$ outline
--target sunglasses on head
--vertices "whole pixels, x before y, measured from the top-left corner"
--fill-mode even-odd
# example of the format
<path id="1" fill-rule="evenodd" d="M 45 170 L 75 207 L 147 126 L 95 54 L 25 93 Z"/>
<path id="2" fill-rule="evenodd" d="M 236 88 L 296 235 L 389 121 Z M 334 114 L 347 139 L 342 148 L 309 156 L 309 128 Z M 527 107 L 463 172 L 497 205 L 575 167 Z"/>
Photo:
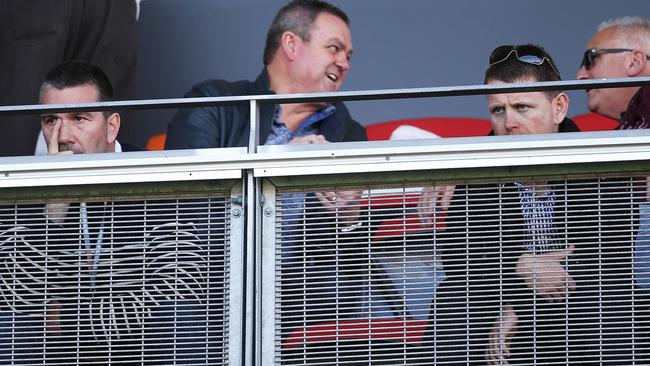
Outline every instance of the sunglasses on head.
<path id="1" fill-rule="evenodd" d="M 585 51 L 583 57 L 580 67 L 584 66 L 587 71 L 592 67 L 595 60 L 600 56 L 604 54 L 612 53 L 633 52 L 633 49 L 621 48 L 592 48 Z M 646 59 L 650 60 L 650 56 L 646 55 Z"/>
<path id="2" fill-rule="evenodd" d="M 561 78 L 558 70 L 548 54 L 545 51 L 538 47 L 529 45 L 523 45 L 519 46 L 515 45 L 506 45 L 495 48 L 492 52 L 489 59 L 490 67 L 506 60 L 512 55 L 514 54 L 517 59 L 522 62 L 539 66 L 543 64 L 545 60 L 557 76 Z"/>

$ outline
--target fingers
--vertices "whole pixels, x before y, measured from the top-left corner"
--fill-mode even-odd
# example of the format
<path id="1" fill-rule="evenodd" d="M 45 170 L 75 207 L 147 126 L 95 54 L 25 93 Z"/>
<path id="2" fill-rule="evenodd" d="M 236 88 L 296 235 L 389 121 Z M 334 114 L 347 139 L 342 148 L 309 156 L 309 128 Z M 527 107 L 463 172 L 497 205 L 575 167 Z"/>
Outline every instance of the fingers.
<path id="1" fill-rule="evenodd" d="M 509 365 L 508 359 L 510 358 L 510 342 L 516 331 L 517 317 L 513 310 L 509 307 L 504 308 L 503 316 L 496 320 L 492 327 L 489 337 L 488 344 L 486 348 L 485 357 L 488 365 Z"/>
<path id="2" fill-rule="evenodd" d="M 435 223 L 434 216 L 434 212 L 444 212 L 449 208 L 454 191 L 455 186 L 451 185 L 441 185 L 443 186 L 423 187 L 421 192 L 416 211 L 422 223 L 426 225 L 431 225 Z"/>
<path id="3" fill-rule="evenodd" d="M 315 195 L 326 210 L 333 212 L 337 212 L 337 220 L 342 223 L 356 223 L 361 215 L 361 209 L 359 205 L 359 201 L 363 192 L 359 190 L 353 190 L 351 191 L 338 191 L 314 192 Z"/>
<path id="4" fill-rule="evenodd" d="M 575 291 L 576 287 L 576 284 L 572 277 L 566 274 L 560 281 L 549 282 L 539 285 L 538 286 L 538 294 L 552 302 L 561 302 L 565 300 L 568 296 L 570 291 Z"/>
<path id="5" fill-rule="evenodd" d="M 573 244 L 569 244 L 566 251 L 566 255 L 567 257 L 573 254 L 574 253 L 575 245 Z"/>
<path id="6" fill-rule="evenodd" d="M 59 119 L 57 119 L 52 130 L 49 141 L 48 142 L 48 154 L 58 154 L 59 152 L 59 147 L 58 145 L 60 129 L 61 127 L 62 121 L 59 117 Z"/>
<path id="7" fill-rule="evenodd" d="M 455 190 L 455 186 L 453 185 L 442 186 L 442 193 L 440 199 L 440 207 L 442 208 L 443 212 L 447 210 L 449 207 Z"/>
<path id="8" fill-rule="evenodd" d="M 336 204 L 338 199 L 336 192 L 330 191 L 326 192 L 315 192 L 316 196 L 324 207 L 329 210 L 333 210 L 336 208 Z"/>
<path id="9" fill-rule="evenodd" d="M 429 186 L 427 187 L 423 187 L 418 201 L 418 205 L 416 209 L 418 215 L 422 223 L 426 225 L 430 225 L 433 224 L 433 215 L 432 215 L 435 202 L 435 192 L 434 187 Z"/>
<path id="10" fill-rule="evenodd" d="M 504 354 L 504 351 L 509 353 L 508 349 L 503 350 L 502 344 L 503 332 L 500 330 L 498 325 L 495 325 L 490 333 L 489 343 L 486 349 L 485 357 L 488 365 L 508 365 L 507 359 L 509 355 Z"/>
<path id="11" fill-rule="evenodd" d="M 576 285 L 575 281 L 571 276 L 567 276 L 567 287 L 569 291 L 575 291 L 576 289 Z"/>
<path id="12" fill-rule="evenodd" d="M 293 138 L 290 142 L 289 140 L 289 144 L 318 144 L 329 143 L 326 138 L 322 135 L 308 135 L 304 136 L 300 136 Z"/>

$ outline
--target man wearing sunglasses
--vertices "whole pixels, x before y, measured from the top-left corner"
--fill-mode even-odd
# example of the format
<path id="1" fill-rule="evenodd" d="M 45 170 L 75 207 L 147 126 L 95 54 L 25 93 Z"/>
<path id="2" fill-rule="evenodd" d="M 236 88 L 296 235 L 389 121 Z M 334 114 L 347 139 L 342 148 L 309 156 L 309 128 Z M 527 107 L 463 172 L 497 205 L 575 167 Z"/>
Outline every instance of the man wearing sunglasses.
<path id="1" fill-rule="evenodd" d="M 578 79 L 620 78 L 650 76 L 650 20 L 634 16 L 618 18 L 601 23 L 596 34 L 590 39 L 577 75 Z M 645 129 L 650 127 L 650 84 L 640 87 L 597 89 L 588 90 L 588 106 L 591 111 L 619 121 L 618 130 L 634 129 Z M 634 245 L 633 267 L 635 280 L 638 287 L 638 299 L 644 316 L 637 319 L 643 333 L 637 336 L 644 345 L 643 357 L 648 357 L 649 341 L 648 329 L 650 329 L 647 318 L 650 299 L 650 179 L 647 179 L 645 201 L 639 205 L 639 229 Z"/>
<path id="2" fill-rule="evenodd" d="M 590 40 L 577 75 L 577 79 L 593 79 L 650 76 L 650 21 L 639 17 L 624 17 L 604 22 L 599 26 L 598 31 Z M 650 127 L 650 84 L 642 87 L 599 89 L 588 90 L 588 106 L 591 111 L 619 121 L 618 129 L 644 129 Z M 640 206 L 642 220 L 635 251 L 635 275 L 638 285 L 650 292 L 650 222 L 650 203 Z M 650 188 L 646 192 L 646 199 L 650 201 Z"/>
<path id="3" fill-rule="evenodd" d="M 589 42 L 577 75 L 577 79 L 623 78 L 628 77 L 650 76 L 650 21 L 639 17 L 624 17 L 604 22 L 599 26 L 598 31 Z M 650 120 L 650 86 L 641 87 L 594 89 L 588 90 L 588 108 L 593 112 L 620 121 L 619 129 L 649 128 Z"/>

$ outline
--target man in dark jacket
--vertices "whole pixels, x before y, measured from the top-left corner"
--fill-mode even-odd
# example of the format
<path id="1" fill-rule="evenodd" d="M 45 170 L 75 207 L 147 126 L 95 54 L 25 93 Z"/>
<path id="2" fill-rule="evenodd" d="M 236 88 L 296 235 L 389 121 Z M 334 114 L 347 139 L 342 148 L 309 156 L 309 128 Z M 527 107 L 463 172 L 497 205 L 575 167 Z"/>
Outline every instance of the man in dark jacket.
<path id="1" fill-rule="evenodd" d="M 207 208 L 198 203 L 159 199 L 133 202 L 107 201 L 61 202 L 42 205 L 0 206 L 0 323 L 0 360 L 31 364 L 41 363 L 62 364 L 93 362 L 142 364 L 155 358 L 154 364 L 196 362 L 192 357 L 205 358 L 207 327 L 205 308 L 208 294 L 206 280 L 207 266 L 205 241 L 201 239 L 202 220 L 197 221 L 198 211 Z M 48 113 L 41 116 L 41 124 L 50 155 L 119 152 L 127 148 L 116 141 L 120 125 L 119 113 L 97 112 Z M 51 70 L 41 88 L 40 99 L 41 104 L 87 103 L 112 100 L 113 92 L 109 80 L 99 68 L 82 61 L 68 61 Z M 195 207 L 194 216 L 177 213 L 187 204 Z M 172 359 L 182 355 L 182 361 Z"/>
<path id="2" fill-rule="evenodd" d="M 643 77 L 650 76 L 650 20 L 635 16 L 627 16 L 614 19 L 601 23 L 589 42 L 576 77 L 578 79 L 589 79 Z M 617 130 L 642 129 L 650 128 L 650 84 L 639 87 L 596 89 L 587 90 L 588 100 L 588 108 L 593 112 L 618 121 Z M 638 303 L 641 310 L 636 319 L 640 332 L 637 336 L 639 348 L 645 352 L 643 356 L 646 363 L 650 358 L 650 186 L 650 180 L 646 179 L 645 197 L 639 207 L 639 225 L 634 247 L 634 278 L 639 289 Z"/>
<path id="3" fill-rule="evenodd" d="M 599 358 L 611 361 L 612 353 L 623 350 L 632 333 L 631 299 L 633 292 L 630 265 L 631 257 L 629 237 L 634 224 L 632 192 L 624 192 L 626 186 L 617 180 L 585 181 L 548 181 L 544 179 L 526 178 L 512 181 L 457 186 L 446 218 L 447 230 L 439 234 L 437 242 L 447 279 L 437 290 L 430 317 L 432 324 L 430 332 L 436 343 L 436 362 L 453 364 L 509 364 L 593 362 Z M 568 96 L 558 91 L 487 95 L 494 135 L 576 132 L 578 128 L 567 118 Z M 560 80 L 560 74 L 551 57 L 540 46 L 500 46 L 493 51 L 485 79 L 486 84 L 518 83 Z M 599 222 L 599 217 L 607 217 L 606 223 Z M 611 305 L 614 298 L 620 301 L 616 306 Z M 612 239 L 617 234 L 626 239 Z"/>
<path id="4" fill-rule="evenodd" d="M 637 17 L 622 17 L 601 23 L 598 32 L 590 39 L 576 78 L 583 79 L 620 78 L 650 76 L 650 20 Z M 588 90 L 588 106 L 591 111 L 619 122 L 618 130 L 650 128 L 650 84 L 640 87 L 597 89 Z M 635 277 L 639 286 L 645 289 L 647 297 L 650 293 L 650 227 L 650 204 L 646 203 L 641 206 L 642 222 L 635 250 Z M 650 201 L 650 189 L 646 194 L 646 201 Z"/>
<path id="5" fill-rule="evenodd" d="M 282 303 L 281 325 L 283 337 L 297 327 L 303 327 L 322 320 L 348 316 L 352 310 L 336 309 L 326 304 L 337 304 L 336 296 L 354 296 L 341 289 L 332 290 L 338 262 L 361 253 L 356 247 L 343 251 L 337 249 L 346 245 L 331 245 L 342 240 L 353 241 L 359 226 L 359 191 L 343 191 L 330 190 L 323 192 L 283 193 L 279 204 L 280 236 L 277 245 L 280 249 L 282 279 L 278 291 L 278 301 Z M 353 49 L 348 17 L 342 10 L 326 2 L 317 0 L 293 0 L 278 11 L 268 31 L 263 59 L 265 68 L 255 81 L 238 81 L 210 80 L 195 85 L 185 97 L 204 97 L 273 94 L 336 92 L 340 88 L 348 73 Z M 260 104 L 259 141 L 261 145 L 305 144 L 367 140 L 365 129 L 351 117 L 344 103 L 311 102 L 279 105 Z M 250 112 L 248 103 L 242 105 L 181 109 L 168 125 L 166 149 L 214 148 L 248 146 L 250 131 Z M 356 274 L 346 277 L 346 288 L 360 276 Z M 314 260 L 314 248 L 327 259 Z M 360 288 L 349 291 L 360 297 Z"/>
<path id="6" fill-rule="evenodd" d="M 268 32 L 264 58 L 265 68 L 254 82 L 247 81 L 229 82 L 221 80 L 209 80 L 195 86 L 185 97 L 201 97 L 298 93 L 329 92 L 338 91 L 347 75 L 353 50 L 348 17 L 343 11 L 325 2 L 314 0 L 297 0 L 289 3 L 278 12 Z M 263 104 L 260 109 L 260 143 L 268 145 L 292 143 L 316 143 L 367 140 L 364 128 L 351 118 L 347 109 L 342 103 L 313 102 L 281 105 Z M 186 109 L 180 110 L 168 126 L 166 149 L 178 149 L 248 146 L 249 136 L 249 105 L 243 105 Z"/>

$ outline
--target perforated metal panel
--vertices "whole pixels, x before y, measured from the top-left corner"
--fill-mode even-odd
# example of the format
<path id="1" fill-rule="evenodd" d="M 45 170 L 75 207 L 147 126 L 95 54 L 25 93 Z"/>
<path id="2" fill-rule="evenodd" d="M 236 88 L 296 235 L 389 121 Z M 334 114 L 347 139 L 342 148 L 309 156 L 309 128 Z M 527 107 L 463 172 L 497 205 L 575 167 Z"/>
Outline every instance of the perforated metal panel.
<path id="1" fill-rule="evenodd" d="M 647 364 L 650 360 L 650 302 L 650 245 L 645 197 L 646 177 L 621 175 L 615 176 L 537 176 L 477 181 L 421 182 L 398 186 L 383 184 L 348 187 L 314 187 L 276 189 L 275 216 L 274 355 L 276 364 L 422 364 L 548 364 Z M 360 196 L 350 196 L 355 189 Z"/>
<path id="2" fill-rule="evenodd" d="M 3 201 L 0 210 L 0 364 L 45 364 L 50 365 L 101 364 L 173 364 L 214 365 L 228 364 L 229 335 L 230 257 L 230 191 L 205 193 L 60 198 L 56 199 L 36 198 Z"/>

